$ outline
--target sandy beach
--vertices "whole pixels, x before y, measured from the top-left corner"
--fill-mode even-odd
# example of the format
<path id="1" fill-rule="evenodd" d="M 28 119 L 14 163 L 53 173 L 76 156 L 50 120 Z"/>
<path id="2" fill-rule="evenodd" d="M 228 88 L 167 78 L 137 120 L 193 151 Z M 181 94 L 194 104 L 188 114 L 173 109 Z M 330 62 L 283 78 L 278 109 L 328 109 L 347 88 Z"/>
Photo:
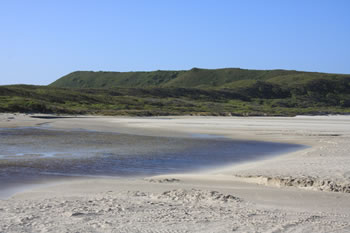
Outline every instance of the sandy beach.
<path id="1" fill-rule="evenodd" d="M 98 117 L 94 116 L 54 118 L 33 118 L 29 115 L 17 114 L 0 114 L 0 128 L 27 127 L 48 127 L 58 129 L 81 129 L 137 135 L 184 137 L 194 134 L 218 135 L 233 139 L 303 144 L 305 149 L 260 160 L 231 165 L 201 172 L 140 178 L 100 178 L 78 179 L 45 185 L 20 191 L 6 200 L 0 200 L 0 232 L 350 232 L 350 116 L 309 116 L 287 117 L 198 117 L 194 116 L 138 118 L 122 117 Z"/>

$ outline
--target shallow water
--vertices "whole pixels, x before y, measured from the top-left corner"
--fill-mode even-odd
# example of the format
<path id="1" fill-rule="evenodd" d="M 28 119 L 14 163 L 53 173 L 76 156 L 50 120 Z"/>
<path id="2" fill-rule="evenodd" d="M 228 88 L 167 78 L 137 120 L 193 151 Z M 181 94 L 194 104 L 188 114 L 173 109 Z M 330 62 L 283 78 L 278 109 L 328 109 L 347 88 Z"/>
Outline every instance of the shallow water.
<path id="1" fill-rule="evenodd" d="M 15 129 L 0 129 L 0 192 L 9 187 L 34 183 L 40 180 L 50 179 L 60 177 L 101 176 L 141 176 L 161 174 L 186 172 L 230 164 L 299 149 L 303 147 L 299 145 L 250 141 L 235 141 L 213 135 L 205 135 L 195 134 L 187 138 L 141 136 L 112 133 L 95 132 L 79 130 L 57 130 L 37 128 L 19 128 Z"/>

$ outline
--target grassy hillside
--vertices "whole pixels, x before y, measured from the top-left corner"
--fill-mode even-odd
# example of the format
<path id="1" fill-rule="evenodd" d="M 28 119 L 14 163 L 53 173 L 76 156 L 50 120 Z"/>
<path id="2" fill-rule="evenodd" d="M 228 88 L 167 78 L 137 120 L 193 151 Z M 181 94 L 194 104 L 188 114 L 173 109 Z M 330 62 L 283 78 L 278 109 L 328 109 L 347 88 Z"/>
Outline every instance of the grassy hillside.
<path id="1" fill-rule="evenodd" d="M 194 68 L 188 71 L 121 72 L 74 72 L 60 79 L 48 86 L 30 86 L 26 85 L 0 86 L 0 112 L 18 112 L 51 113 L 84 114 L 127 115 L 149 116 L 154 115 L 183 115 L 187 114 L 204 115 L 286 115 L 307 114 L 350 113 L 350 75 L 344 75 L 280 70 L 259 70 L 225 69 L 210 70 Z"/>
<path id="2" fill-rule="evenodd" d="M 238 115 L 242 116 L 251 115 L 278 115 L 287 116 L 299 114 L 309 114 L 350 113 L 350 78 L 340 78 L 334 80 L 316 79 L 303 83 L 298 83 L 292 86 L 275 84 L 264 81 L 253 81 L 245 84 L 238 88 L 216 89 L 182 88 L 173 87 L 149 88 L 101 88 L 97 89 L 89 88 L 60 88 L 48 86 L 27 86 L 23 85 L 7 86 L 0 86 L 0 112 L 52 113 L 116 115 L 134 115 L 141 116 L 164 115 Z"/>
<path id="3" fill-rule="evenodd" d="M 170 80 L 174 79 L 183 73 L 183 71 L 165 71 L 143 72 L 100 72 L 82 71 L 79 71 L 68 74 L 49 85 L 53 87 L 78 88 L 100 88 L 123 87 L 153 87 L 158 86 L 160 87 Z"/>
<path id="4" fill-rule="evenodd" d="M 65 76 L 49 85 L 53 87 L 74 88 L 122 88 L 120 87 L 131 88 L 171 87 L 194 88 L 216 89 L 231 88 L 236 88 L 243 87 L 257 81 L 263 81 L 275 84 L 288 86 L 292 85 L 303 84 L 315 79 L 332 80 L 342 78 L 350 78 L 350 75 L 328 74 L 324 73 L 306 72 L 282 70 L 249 70 L 233 68 L 223 69 L 216 69 L 214 70 L 194 68 L 187 71 L 164 71 L 142 72 L 102 72 L 80 71 L 74 72 Z"/>

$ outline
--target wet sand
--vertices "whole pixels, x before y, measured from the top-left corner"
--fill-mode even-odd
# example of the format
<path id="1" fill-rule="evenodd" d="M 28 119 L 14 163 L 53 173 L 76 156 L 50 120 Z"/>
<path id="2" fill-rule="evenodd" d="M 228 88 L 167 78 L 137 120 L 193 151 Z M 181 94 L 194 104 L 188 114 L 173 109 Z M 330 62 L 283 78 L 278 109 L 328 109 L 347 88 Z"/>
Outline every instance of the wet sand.
<path id="1" fill-rule="evenodd" d="M 46 124 L 56 128 L 65 129 L 76 128 L 132 134 L 158 136 L 180 136 L 192 134 L 210 134 L 221 135 L 234 139 L 303 144 L 311 147 L 303 150 L 257 161 L 250 161 L 237 165 L 188 174 L 165 175 L 145 178 L 101 179 L 76 180 L 53 186 L 40 188 L 17 194 L 8 200 L 0 201 L 0 231 L 9 232 L 62 232 L 69 231 L 92 232 L 276 232 L 350 232 L 350 199 L 349 194 L 350 158 L 349 154 L 350 116 L 337 116 L 277 118 L 195 117 L 150 118 L 98 117 L 59 119 L 36 119 L 21 115 L 1 115 L 0 127 L 32 126 Z"/>

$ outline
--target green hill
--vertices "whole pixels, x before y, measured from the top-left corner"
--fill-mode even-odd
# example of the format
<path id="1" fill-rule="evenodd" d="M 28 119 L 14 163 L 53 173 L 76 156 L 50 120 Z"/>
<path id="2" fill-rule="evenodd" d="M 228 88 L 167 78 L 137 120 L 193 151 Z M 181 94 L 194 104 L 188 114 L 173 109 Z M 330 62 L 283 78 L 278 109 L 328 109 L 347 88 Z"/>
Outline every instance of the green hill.
<path id="1" fill-rule="evenodd" d="M 251 70 L 234 68 L 220 69 L 202 69 L 194 68 L 187 71 L 163 71 L 141 72 L 103 72 L 81 71 L 74 72 L 67 75 L 49 85 L 53 87 L 76 88 L 118 88 L 122 87 L 131 88 L 170 87 L 195 88 L 202 88 L 209 89 L 214 88 L 218 89 L 227 88 L 235 88 L 244 87 L 252 84 L 257 81 L 263 81 L 275 84 L 291 86 L 306 83 L 316 79 L 331 80 L 337 79 L 350 78 L 350 75 L 330 74 L 324 73 L 306 72 L 283 70 Z"/>
<path id="2" fill-rule="evenodd" d="M 255 70 L 233 69 L 218 69 L 214 70 L 193 68 L 187 71 L 122 72 L 90 72 L 82 71 L 74 72 L 63 77 L 48 86 L 13 85 L 9 86 L 0 86 L 0 112 L 52 113 L 77 114 L 122 115 L 152 116 L 150 115 L 237 115 L 241 116 L 254 115 L 278 115 L 287 116 L 301 114 L 350 114 L 350 75 L 333 74 L 282 70 Z"/>

